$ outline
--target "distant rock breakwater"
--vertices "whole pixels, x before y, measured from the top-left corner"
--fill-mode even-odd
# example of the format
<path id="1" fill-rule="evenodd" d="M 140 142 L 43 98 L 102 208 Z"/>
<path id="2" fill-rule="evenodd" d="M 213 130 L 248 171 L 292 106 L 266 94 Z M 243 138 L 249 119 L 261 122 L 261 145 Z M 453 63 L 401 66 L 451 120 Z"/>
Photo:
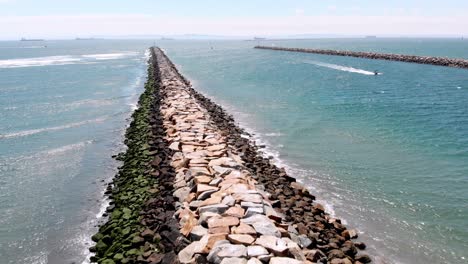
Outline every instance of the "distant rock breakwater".
<path id="1" fill-rule="evenodd" d="M 328 55 L 343 56 L 355 57 L 371 59 L 375 59 L 397 61 L 424 64 L 443 66 L 468 69 L 468 60 L 464 59 L 441 57 L 422 56 L 397 54 L 367 52 L 349 51 L 322 49 L 293 48 L 282 47 L 260 46 L 256 46 L 253 48 L 259 49 L 263 49 L 296 52 L 311 53 Z"/>

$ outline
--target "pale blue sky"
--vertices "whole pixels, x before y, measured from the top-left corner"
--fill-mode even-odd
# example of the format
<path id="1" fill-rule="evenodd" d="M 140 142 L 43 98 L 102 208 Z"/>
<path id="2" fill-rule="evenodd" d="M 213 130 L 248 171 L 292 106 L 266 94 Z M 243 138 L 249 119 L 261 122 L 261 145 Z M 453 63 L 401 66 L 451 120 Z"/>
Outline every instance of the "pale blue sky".
<path id="1" fill-rule="evenodd" d="M 319 1 L 293 0 L 241 0 L 233 1 L 197 0 L 162 1 L 156 0 L 41 0 L 0 0 L 0 39 L 15 38 L 22 36 L 68 37 L 88 35 L 179 34 L 209 34 L 237 36 L 266 35 L 323 34 L 364 35 L 368 34 L 397 35 L 468 35 L 468 0 L 446 0 L 442 1 L 430 0 L 405 0 L 381 1 L 359 0 L 323 0 Z"/>

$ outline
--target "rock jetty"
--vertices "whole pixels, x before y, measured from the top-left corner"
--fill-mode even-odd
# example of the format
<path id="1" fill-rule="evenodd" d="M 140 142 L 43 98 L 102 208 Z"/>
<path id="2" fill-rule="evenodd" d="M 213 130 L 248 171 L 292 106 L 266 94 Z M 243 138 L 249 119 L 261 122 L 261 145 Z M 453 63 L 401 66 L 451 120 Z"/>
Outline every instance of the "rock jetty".
<path id="1" fill-rule="evenodd" d="M 346 51 L 323 49 L 290 48 L 284 47 L 260 46 L 256 46 L 253 48 L 259 49 L 263 49 L 283 51 L 296 52 L 311 53 L 328 55 L 343 56 L 358 57 L 360 58 L 375 59 L 397 61 L 424 64 L 443 66 L 468 69 L 468 60 L 464 59 L 441 57 L 422 56 L 397 54 L 381 53 L 368 52 Z"/>
<path id="2" fill-rule="evenodd" d="M 121 179 L 119 173 L 111 189 L 114 207 L 109 210 L 111 216 L 94 239 L 102 248 L 95 246 L 93 261 L 109 264 L 128 263 L 216 263 L 271 264 L 310 263 L 356 264 L 371 262 L 371 258 L 359 251 L 365 249 L 365 243 L 352 241 L 358 236 L 357 231 L 347 229 L 340 220 L 332 217 L 325 212 L 324 207 L 314 201 L 315 197 L 285 172 L 260 155 L 259 149 L 244 130 L 235 125 L 234 119 L 220 107 L 193 89 L 189 83 L 160 49 L 153 48 L 146 93 L 151 107 L 145 107 L 146 103 L 140 103 L 139 111 L 147 115 L 147 121 L 139 128 L 130 126 L 129 130 L 133 131 L 143 138 L 137 148 L 131 148 L 133 140 L 127 140 L 130 148 L 124 156 L 123 171 L 128 166 L 139 166 L 143 169 Z M 115 211 L 123 211 L 122 207 L 130 208 L 125 217 L 117 217 Z M 143 158 L 130 158 L 139 155 L 133 151 L 147 153 Z M 136 184 L 131 183 L 135 177 L 147 180 Z M 125 225 L 130 225 L 132 229 L 122 236 Z M 138 118 L 134 115 L 133 125 Z M 128 204 L 121 200 L 132 201 Z"/>

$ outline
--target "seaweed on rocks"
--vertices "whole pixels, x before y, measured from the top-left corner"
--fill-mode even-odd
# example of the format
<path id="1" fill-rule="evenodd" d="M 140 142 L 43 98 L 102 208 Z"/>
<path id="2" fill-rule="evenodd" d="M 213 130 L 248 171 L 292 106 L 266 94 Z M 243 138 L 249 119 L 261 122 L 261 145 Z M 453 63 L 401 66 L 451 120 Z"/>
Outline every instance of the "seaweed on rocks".
<path id="1" fill-rule="evenodd" d="M 105 264 L 134 263 L 176 263 L 176 253 L 187 243 L 179 233 L 178 222 L 173 219 L 174 212 L 173 181 L 175 174 L 169 163 L 172 154 L 164 137 L 165 133 L 163 128 L 159 110 L 160 101 L 159 88 L 159 74 L 157 62 L 154 58 L 154 50 L 148 65 L 148 78 L 145 84 L 145 90 L 139 98 L 139 108 L 133 113 L 131 123 L 126 132 L 125 136 L 126 152 L 118 155 L 117 159 L 124 161 L 107 192 L 111 201 L 108 211 L 109 217 L 107 221 L 91 239 L 97 243 L 89 250 L 95 253 L 90 261 Z"/>
<path id="2" fill-rule="evenodd" d="M 255 143 L 241 136 L 247 133 L 241 128 L 237 126 L 232 116 L 228 114 L 218 105 L 189 86 L 188 90 L 201 106 L 207 110 L 213 123 L 217 126 L 221 134 L 225 137 L 231 152 L 241 157 L 245 165 L 251 173 L 253 178 L 265 187 L 265 191 L 271 193 L 271 199 L 276 210 L 285 215 L 285 220 L 293 224 L 293 230 L 289 230 L 304 246 L 310 250 L 306 257 L 310 261 L 320 263 L 366 263 L 371 261 L 368 255 L 358 253 L 358 249 L 365 249 L 365 243 L 351 241 L 358 236 L 356 230 L 349 230 L 342 224 L 340 220 L 332 217 L 325 211 L 323 206 L 314 202 L 315 198 L 307 189 L 286 173 L 285 169 L 279 168 L 268 159 L 260 155 L 259 148 Z M 188 86 L 189 81 L 182 76 L 166 56 L 173 69 Z"/>

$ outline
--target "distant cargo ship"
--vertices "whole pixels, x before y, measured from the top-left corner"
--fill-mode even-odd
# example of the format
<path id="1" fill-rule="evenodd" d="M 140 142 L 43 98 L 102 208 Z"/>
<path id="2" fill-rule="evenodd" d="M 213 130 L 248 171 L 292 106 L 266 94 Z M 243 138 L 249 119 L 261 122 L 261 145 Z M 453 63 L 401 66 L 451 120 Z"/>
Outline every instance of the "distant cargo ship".
<path id="1" fill-rule="evenodd" d="M 20 42 L 21 41 L 44 41 L 44 39 L 31 39 L 21 38 Z"/>
<path id="2" fill-rule="evenodd" d="M 365 36 L 365 38 L 372 39 L 377 38 L 377 36 L 373 35 L 368 35 L 370 36 Z"/>
<path id="3" fill-rule="evenodd" d="M 95 40 L 95 38 L 81 38 L 77 37 L 77 38 L 74 39 L 76 40 Z"/>
<path id="4" fill-rule="evenodd" d="M 254 37 L 254 40 L 266 40 L 266 38 L 260 37 Z"/>

